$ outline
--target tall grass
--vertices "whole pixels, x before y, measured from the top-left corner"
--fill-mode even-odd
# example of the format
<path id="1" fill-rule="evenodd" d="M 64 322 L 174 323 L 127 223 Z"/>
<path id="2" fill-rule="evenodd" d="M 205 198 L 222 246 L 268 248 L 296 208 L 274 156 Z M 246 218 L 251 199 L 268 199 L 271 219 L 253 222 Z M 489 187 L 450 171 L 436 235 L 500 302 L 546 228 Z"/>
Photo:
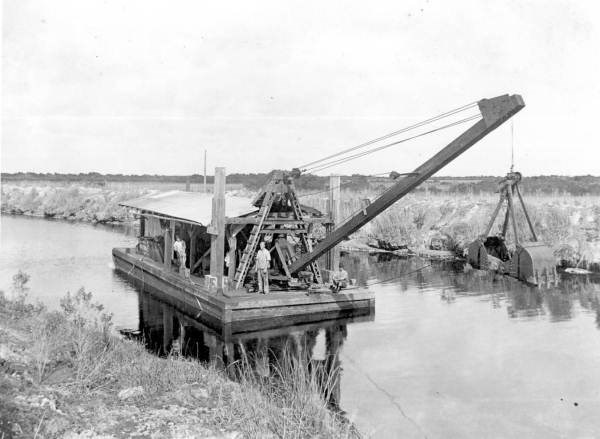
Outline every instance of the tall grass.
<path id="1" fill-rule="evenodd" d="M 235 424 L 252 426 L 244 431 L 252 437 L 260 437 L 260 431 L 272 431 L 283 437 L 301 438 L 308 437 L 360 437 L 354 427 L 337 412 L 331 409 L 332 394 L 339 385 L 339 367 L 313 362 L 305 355 L 286 345 L 272 365 L 266 366 L 266 353 L 242 354 L 242 358 L 235 364 L 230 366 L 230 370 L 242 387 L 250 391 L 236 394 L 227 405 L 227 410 L 218 412 L 219 419 L 224 425 Z M 335 359 L 331 358 L 328 364 L 336 365 Z M 251 419 L 260 419 L 259 423 L 251 423 Z M 268 370 L 265 374 L 265 366 Z"/>
<path id="2" fill-rule="evenodd" d="M 118 337 L 111 332 L 111 316 L 105 313 L 102 306 L 93 302 L 92 294 L 82 289 L 73 295 L 68 294 L 61 302 L 61 310 L 48 311 L 42 307 L 24 305 L 17 297 L 13 300 L 0 295 L 0 328 L 8 325 L 27 330 L 28 338 L 24 343 L 30 369 L 37 385 L 59 387 L 62 393 L 89 398 L 96 394 L 115 394 L 120 390 L 138 386 L 143 388 L 142 400 L 169 393 L 180 395 L 190 386 L 201 386 L 207 397 L 209 424 L 218 429 L 242 431 L 245 437 L 273 437 L 296 438 L 323 437 L 341 438 L 359 436 L 343 418 L 328 409 L 328 393 L 334 383 L 327 383 L 329 375 L 292 351 L 285 351 L 268 377 L 258 375 L 253 361 L 246 355 L 226 371 L 215 364 L 204 365 L 192 359 L 174 357 L 160 358 L 148 352 L 142 344 Z M 15 277 L 16 283 L 23 289 L 28 279 L 24 273 Z M 58 371 L 63 371 L 60 382 L 47 382 Z M 187 403 L 197 405 L 199 401 L 192 399 Z"/>
<path id="3" fill-rule="evenodd" d="M 411 248 L 426 248 L 433 236 L 443 236 L 454 250 L 461 251 L 473 240 L 484 232 L 498 201 L 498 194 L 479 194 L 475 195 L 414 193 L 403 198 L 354 234 L 354 238 L 365 240 L 380 240 L 398 246 L 407 246 Z M 560 255 L 574 254 L 575 259 L 600 262 L 600 196 L 584 196 L 525 194 L 525 202 L 539 240 L 552 247 Z M 341 191 L 341 218 L 347 218 L 360 211 L 364 204 L 364 199 L 374 200 L 379 193 L 372 191 Z M 530 241 L 531 237 L 525 217 L 518 205 L 515 211 L 520 241 Z M 306 204 L 327 212 L 327 193 L 301 197 L 302 204 Z M 505 211 L 501 211 L 491 233 L 500 233 Z M 514 241 L 512 226 L 508 229 L 508 241 Z"/>

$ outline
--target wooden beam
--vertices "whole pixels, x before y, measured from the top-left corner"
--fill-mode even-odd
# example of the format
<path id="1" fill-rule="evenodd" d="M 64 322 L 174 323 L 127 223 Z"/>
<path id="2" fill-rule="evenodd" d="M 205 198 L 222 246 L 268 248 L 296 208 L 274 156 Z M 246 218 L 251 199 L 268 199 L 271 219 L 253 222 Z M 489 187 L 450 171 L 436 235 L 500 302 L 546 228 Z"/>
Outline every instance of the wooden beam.
<path id="1" fill-rule="evenodd" d="M 331 217 L 308 217 L 302 221 L 294 220 L 290 220 L 282 218 L 278 219 L 266 219 L 262 224 L 269 225 L 296 225 L 305 223 L 324 224 L 331 223 Z M 233 224 L 247 225 L 248 224 L 258 224 L 260 219 L 253 217 L 234 217 L 232 218 L 226 218 L 226 222 L 228 225 Z"/>
<path id="2" fill-rule="evenodd" d="M 340 215 L 340 193 L 341 179 L 339 175 L 331 175 L 329 185 L 330 188 L 329 193 L 329 216 L 331 219 L 331 224 L 327 228 L 327 234 L 331 233 L 336 224 L 341 220 Z M 339 245 L 335 245 L 328 253 L 326 263 L 327 261 L 327 269 L 331 271 L 339 271 L 340 254 Z"/>
<path id="3" fill-rule="evenodd" d="M 193 273 L 193 269 L 195 261 L 196 255 L 196 247 L 195 243 L 196 239 L 196 227 L 192 226 L 190 232 L 190 247 L 189 245 L 190 254 L 189 261 L 190 273 Z"/>
<path id="4" fill-rule="evenodd" d="M 146 219 L 142 214 L 140 217 L 140 237 L 144 237 L 145 235 L 145 231 Z"/>
<path id="5" fill-rule="evenodd" d="M 294 234 L 292 235 L 300 234 L 304 234 L 308 233 L 308 231 L 304 229 L 263 229 L 258 233 L 261 234 L 267 235 L 280 234 Z"/>
<path id="6" fill-rule="evenodd" d="M 211 229 L 215 232 L 211 236 L 210 271 L 210 275 L 216 277 L 217 281 L 217 289 L 222 291 L 223 286 L 224 256 L 225 234 L 225 192 L 226 176 L 224 167 L 217 167 L 215 170 L 215 177 L 212 210 L 212 216 Z"/>
<path id="7" fill-rule="evenodd" d="M 168 222 L 169 226 L 164 230 L 164 256 L 163 260 L 164 266 L 169 272 L 171 270 L 171 266 L 173 254 L 173 242 L 174 226 L 174 222 L 175 221 L 171 220 Z"/>
<path id="8" fill-rule="evenodd" d="M 291 275 L 288 269 L 288 267 L 284 253 L 277 242 L 276 242 L 274 246 L 275 249 L 283 268 L 287 278 L 291 278 Z"/>

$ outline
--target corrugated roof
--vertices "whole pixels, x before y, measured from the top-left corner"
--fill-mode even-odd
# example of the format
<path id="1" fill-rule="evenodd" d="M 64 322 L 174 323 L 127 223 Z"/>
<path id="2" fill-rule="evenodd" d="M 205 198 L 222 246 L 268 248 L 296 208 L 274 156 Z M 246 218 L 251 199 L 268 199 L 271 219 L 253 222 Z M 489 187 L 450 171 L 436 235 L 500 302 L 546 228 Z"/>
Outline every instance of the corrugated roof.
<path id="1" fill-rule="evenodd" d="M 212 194 L 198 192 L 168 191 L 121 202 L 121 206 L 129 207 L 164 216 L 195 222 L 205 226 L 211 223 L 212 215 Z M 235 217 L 242 216 L 257 210 L 252 204 L 252 198 L 236 196 L 227 193 L 225 197 L 226 217 Z"/>

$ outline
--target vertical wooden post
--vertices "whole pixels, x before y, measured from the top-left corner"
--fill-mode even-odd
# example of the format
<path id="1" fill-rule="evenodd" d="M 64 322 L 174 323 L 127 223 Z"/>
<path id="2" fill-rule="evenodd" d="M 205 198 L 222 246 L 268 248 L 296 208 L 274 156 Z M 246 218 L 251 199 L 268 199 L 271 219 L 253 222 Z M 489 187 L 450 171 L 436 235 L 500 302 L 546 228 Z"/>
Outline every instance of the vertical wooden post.
<path id="1" fill-rule="evenodd" d="M 173 246 L 174 236 L 173 238 L 175 225 L 174 220 L 170 220 L 168 228 L 164 232 L 164 266 L 167 270 L 171 271 L 171 265 L 173 254 Z"/>
<path id="2" fill-rule="evenodd" d="M 193 274 L 190 272 L 192 272 L 194 265 L 196 261 L 196 250 L 197 252 L 196 243 L 196 226 L 192 226 L 190 232 L 190 255 L 189 262 L 190 274 Z"/>
<path id="3" fill-rule="evenodd" d="M 233 285 L 236 269 L 236 261 L 237 239 L 236 235 L 230 236 L 228 240 L 229 248 L 229 262 L 228 271 L 229 285 Z"/>
<path id="4" fill-rule="evenodd" d="M 168 354 L 170 349 L 173 338 L 173 315 L 171 310 L 168 305 L 162 304 L 163 330 L 163 350 L 165 354 Z"/>
<path id="5" fill-rule="evenodd" d="M 144 237 L 145 235 L 145 229 L 146 221 L 146 217 L 142 215 L 140 215 L 140 237 Z"/>
<path id="6" fill-rule="evenodd" d="M 339 175 L 331 175 L 329 184 L 330 188 L 329 195 L 329 214 L 333 224 L 328 226 L 328 231 L 329 233 L 334 230 L 340 219 L 340 182 L 341 180 Z M 340 256 L 339 245 L 337 245 L 328 252 L 327 263 L 327 269 L 333 271 L 339 271 L 339 266 Z"/>
<path id="7" fill-rule="evenodd" d="M 224 256 L 225 232 L 225 184 L 226 176 L 224 167 L 216 167 L 215 173 L 214 189 L 212 207 L 212 221 L 211 226 L 212 230 L 211 239 L 210 266 L 210 275 L 216 277 L 217 281 L 217 288 L 222 290 L 223 286 Z"/>
<path id="8" fill-rule="evenodd" d="M 206 148 L 204 151 L 204 173 L 203 188 L 203 192 L 206 193 L 207 191 L 207 183 L 206 168 L 207 159 L 206 161 L 207 154 L 206 153 Z"/>
<path id="9" fill-rule="evenodd" d="M 179 319 L 180 326 L 179 331 L 180 350 L 179 354 L 181 355 L 185 352 L 186 344 L 185 340 L 186 332 L 186 327 L 184 321 L 181 319 Z"/>

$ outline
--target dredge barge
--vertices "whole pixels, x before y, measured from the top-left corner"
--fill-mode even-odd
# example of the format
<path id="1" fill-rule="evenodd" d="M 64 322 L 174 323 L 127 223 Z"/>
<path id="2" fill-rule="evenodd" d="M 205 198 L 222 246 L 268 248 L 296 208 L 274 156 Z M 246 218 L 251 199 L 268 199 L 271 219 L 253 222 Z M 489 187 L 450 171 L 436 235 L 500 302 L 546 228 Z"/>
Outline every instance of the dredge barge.
<path id="1" fill-rule="evenodd" d="M 267 183 L 254 199 L 225 193 L 225 168 L 216 168 L 213 194 L 174 191 L 140 198 L 120 203 L 138 212 L 140 221 L 139 242 L 135 248 L 114 248 L 113 256 L 117 270 L 174 301 L 195 308 L 198 313 L 223 323 L 251 327 L 254 321 L 263 329 L 265 320 L 275 328 L 284 320 L 318 320 L 326 313 L 331 317 L 354 310 L 374 310 L 375 298 L 372 292 L 349 279 L 341 289 L 332 287 L 331 282 L 340 271 L 339 265 L 339 244 L 345 239 L 425 181 L 523 108 L 525 104 L 519 95 L 504 95 L 489 99 L 485 99 L 426 121 L 436 121 L 465 109 L 478 109 L 478 114 L 447 125 L 433 131 L 477 119 L 474 124 L 411 173 L 403 174 L 381 195 L 345 221 L 340 221 L 340 176 L 332 176 L 330 182 L 329 209 L 325 214 L 301 204 L 293 182 L 303 172 L 296 168 L 290 172 L 273 171 Z M 255 257 L 260 241 L 264 242 L 273 262 L 269 272 L 271 289 L 268 295 L 256 294 Z M 313 232 L 316 227 L 324 227 L 324 238 L 317 242 Z M 174 256 L 185 248 L 185 255 L 174 262 Z M 180 245 L 178 252 L 174 252 L 174 245 Z"/>

